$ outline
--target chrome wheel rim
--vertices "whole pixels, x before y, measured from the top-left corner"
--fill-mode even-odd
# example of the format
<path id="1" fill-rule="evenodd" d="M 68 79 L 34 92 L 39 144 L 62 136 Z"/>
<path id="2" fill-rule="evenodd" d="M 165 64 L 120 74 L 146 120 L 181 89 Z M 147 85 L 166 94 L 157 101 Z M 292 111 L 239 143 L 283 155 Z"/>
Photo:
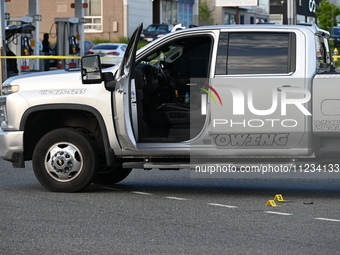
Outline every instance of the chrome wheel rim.
<path id="1" fill-rule="evenodd" d="M 70 143 L 64 142 L 60 142 L 51 146 L 48 151 L 45 157 L 45 168 L 48 174 L 54 179 L 60 182 L 68 182 L 73 180 L 82 172 L 83 168 L 83 157 L 79 149 L 74 145 Z"/>

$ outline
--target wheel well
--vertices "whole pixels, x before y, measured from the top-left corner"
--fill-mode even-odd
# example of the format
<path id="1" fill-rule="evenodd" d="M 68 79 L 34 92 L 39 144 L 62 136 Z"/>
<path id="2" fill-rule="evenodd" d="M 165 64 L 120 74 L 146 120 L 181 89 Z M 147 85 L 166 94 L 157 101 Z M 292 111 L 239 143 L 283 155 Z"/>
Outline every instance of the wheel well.
<path id="1" fill-rule="evenodd" d="M 315 154 L 319 159 L 320 160 L 334 162 L 339 162 L 338 157 L 339 159 L 340 151 L 340 138 L 339 134 L 323 134 L 319 135 L 314 136 L 314 148 Z"/>
<path id="2" fill-rule="evenodd" d="M 88 111 L 72 109 L 54 109 L 52 110 L 46 110 L 36 111 L 29 114 L 26 119 L 23 127 L 24 133 L 24 160 L 31 160 L 36 145 L 41 138 L 47 133 L 52 130 L 60 128 L 69 127 L 84 131 L 88 135 L 92 137 L 96 144 L 101 155 L 105 155 L 104 150 L 103 138 L 98 120 L 94 114 Z"/>

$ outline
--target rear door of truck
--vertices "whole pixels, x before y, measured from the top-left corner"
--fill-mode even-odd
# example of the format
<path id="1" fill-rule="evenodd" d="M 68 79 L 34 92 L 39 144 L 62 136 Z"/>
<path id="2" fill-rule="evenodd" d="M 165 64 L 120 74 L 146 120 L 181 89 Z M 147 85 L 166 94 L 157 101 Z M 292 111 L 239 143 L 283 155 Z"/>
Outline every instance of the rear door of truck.
<path id="1" fill-rule="evenodd" d="M 210 103 L 211 123 L 209 133 L 214 145 L 217 147 L 216 154 L 231 155 L 307 155 L 310 141 L 308 130 L 311 120 L 310 92 L 305 77 L 305 38 L 302 32 L 297 29 L 270 28 L 264 29 L 260 26 L 257 32 L 255 29 L 231 29 L 221 30 L 216 61 L 215 76 L 211 81 L 211 85 L 219 94 L 222 102 L 218 104 Z"/>

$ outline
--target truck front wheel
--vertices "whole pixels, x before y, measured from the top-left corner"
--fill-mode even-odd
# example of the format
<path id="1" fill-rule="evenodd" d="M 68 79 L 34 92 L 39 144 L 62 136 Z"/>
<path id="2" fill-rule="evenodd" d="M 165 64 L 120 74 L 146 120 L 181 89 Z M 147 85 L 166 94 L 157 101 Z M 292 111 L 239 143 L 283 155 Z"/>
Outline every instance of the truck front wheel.
<path id="1" fill-rule="evenodd" d="M 36 146 L 34 151 L 32 160 L 34 173 L 41 184 L 46 188 L 52 191 L 61 192 L 76 192 L 85 188 L 90 184 L 96 173 L 98 159 L 92 142 L 88 136 L 82 132 L 71 128 L 60 128 L 52 131 L 43 136 Z"/>

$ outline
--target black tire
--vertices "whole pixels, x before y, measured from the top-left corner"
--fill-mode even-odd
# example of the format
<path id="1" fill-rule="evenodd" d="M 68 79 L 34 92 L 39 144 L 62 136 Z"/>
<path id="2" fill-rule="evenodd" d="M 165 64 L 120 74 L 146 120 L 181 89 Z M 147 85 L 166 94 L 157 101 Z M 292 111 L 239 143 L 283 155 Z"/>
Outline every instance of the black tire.
<path id="1" fill-rule="evenodd" d="M 98 184 L 114 184 L 119 182 L 125 179 L 130 173 L 132 169 L 129 169 L 123 168 L 120 166 L 116 166 L 118 167 L 109 168 L 105 168 L 101 171 L 99 171 L 93 181 L 93 183 Z"/>
<path id="2" fill-rule="evenodd" d="M 33 162 L 33 169 L 36 177 L 43 186 L 51 191 L 60 192 L 75 192 L 80 191 L 87 187 L 92 181 L 96 173 L 97 167 L 97 156 L 92 142 L 87 135 L 80 131 L 69 128 L 60 128 L 52 131 L 43 136 L 36 146 L 33 155 L 32 164 Z"/>

